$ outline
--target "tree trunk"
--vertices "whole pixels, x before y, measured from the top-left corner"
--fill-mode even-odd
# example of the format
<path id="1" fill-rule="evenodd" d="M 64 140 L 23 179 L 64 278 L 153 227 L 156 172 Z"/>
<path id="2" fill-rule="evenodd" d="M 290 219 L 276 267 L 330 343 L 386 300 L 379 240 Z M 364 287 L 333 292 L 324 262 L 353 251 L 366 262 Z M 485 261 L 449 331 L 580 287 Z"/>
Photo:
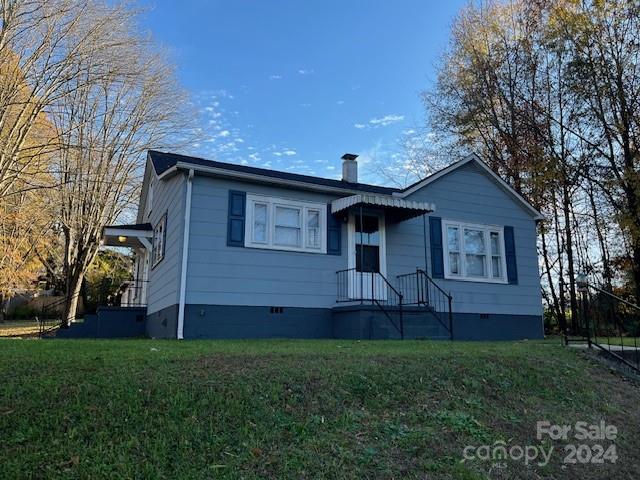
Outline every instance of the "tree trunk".
<path id="1" fill-rule="evenodd" d="M 73 271 L 67 278 L 67 289 L 66 287 L 67 298 L 65 304 L 65 308 L 62 325 L 65 329 L 69 327 L 75 318 L 77 312 L 78 302 L 84 276 L 81 268 L 76 271 Z"/>
<path id="2" fill-rule="evenodd" d="M 634 289 L 636 304 L 640 304 L 640 243 L 635 242 L 632 248 L 633 260 L 632 273 L 634 284 Z"/>
<path id="3" fill-rule="evenodd" d="M 610 292 L 612 291 L 612 286 L 613 274 L 609 258 L 609 251 L 606 239 L 606 231 L 601 218 L 600 212 L 596 203 L 593 186 L 590 182 L 588 189 L 586 190 L 589 200 L 593 217 L 594 226 L 597 236 L 599 245 L 601 260 L 603 267 L 602 272 L 605 289 Z"/>
<path id="4" fill-rule="evenodd" d="M 546 232 L 541 231 L 540 235 L 542 244 L 543 261 L 545 266 L 548 285 L 549 290 L 553 303 L 551 307 L 557 319 L 561 335 L 566 335 L 567 333 L 566 318 L 560 304 L 553 281 L 551 263 L 547 246 L 546 236 Z"/>
<path id="5" fill-rule="evenodd" d="M 573 234 L 571 224 L 571 201 L 568 190 L 566 174 L 563 179 L 563 184 L 562 188 L 563 192 L 563 209 L 566 244 L 567 263 L 569 279 L 569 290 L 571 314 L 571 320 L 573 332 L 577 334 L 578 308 L 575 280 L 573 243 Z"/>

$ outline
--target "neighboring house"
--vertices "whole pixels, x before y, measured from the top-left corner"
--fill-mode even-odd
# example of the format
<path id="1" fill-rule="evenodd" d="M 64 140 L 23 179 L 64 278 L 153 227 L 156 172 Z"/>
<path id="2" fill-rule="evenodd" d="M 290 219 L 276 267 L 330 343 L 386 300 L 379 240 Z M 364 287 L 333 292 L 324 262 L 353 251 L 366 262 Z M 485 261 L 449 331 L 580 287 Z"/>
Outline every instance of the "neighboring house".
<path id="1" fill-rule="evenodd" d="M 136 224 L 105 227 L 104 244 L 134 247 L 137 253 L 135 288 L 128 290 L 128 304 L 147 304 L 146 332 L 149 337 L 186 338 L 241 338 L 266 337 L 325 338 L 401 338 L 510 339 L 543 337 L 542 306 L 536 243 L 536 222 L 542 215 L 475 156 L 470 156 L 402 190 L 358 183 L 356 155 L 343 156 L 343 180 L 334 180 L 211 161 L 182 155 L 149 151 Z"/>

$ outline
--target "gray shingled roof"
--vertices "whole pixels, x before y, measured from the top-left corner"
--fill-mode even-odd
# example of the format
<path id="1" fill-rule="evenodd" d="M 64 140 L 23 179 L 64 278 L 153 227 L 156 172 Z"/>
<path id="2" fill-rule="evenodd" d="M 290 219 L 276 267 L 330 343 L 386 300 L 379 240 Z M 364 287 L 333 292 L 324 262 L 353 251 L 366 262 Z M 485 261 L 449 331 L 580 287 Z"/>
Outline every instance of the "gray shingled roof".
<path id="1" fill-rule="evenodd" d="M 236 172 L 240 172 L 259 175 L 267 177 L 306 183 L 342 189 L 384 194 L 390 194 L 401 191 L 400 189 L 373 185 L 361 183 L 355 183 L 287 172 L 221 162 L 203 159 L 196 157 L 150 150 L 148 155 L 158 176 L 179 162 L 197 166 L 212 167 Z"/>

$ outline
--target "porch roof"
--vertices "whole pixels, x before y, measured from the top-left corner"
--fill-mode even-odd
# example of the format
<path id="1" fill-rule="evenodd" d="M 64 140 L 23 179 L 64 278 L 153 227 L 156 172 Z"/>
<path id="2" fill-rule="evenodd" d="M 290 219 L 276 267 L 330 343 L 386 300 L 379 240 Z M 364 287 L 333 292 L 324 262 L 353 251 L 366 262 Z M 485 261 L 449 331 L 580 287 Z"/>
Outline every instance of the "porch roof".
<path id="1" fill-rule="evenodd" d="M 105 226 L 103 230 L 102 244 L 108 246 L 129 247 L 139 249 L 146 248 L 150 249 L 150 241 L 153 235 L 153 227 L 148 223 L 143 224 L 115 225 Z"/>
<path id="2" fill-rule="evenodd" d="M 331 210 L 333 214 L 347 210 L 352 207 L 359 206 L 366 206 L 382 207 L 386 214 L 389 220 L 398 222 L 402 221 L 435 211 L 435 207 L 432 203 L 407 200 L 392 195 L 374 194 L 358 194 L 342 198 L 331 201 Z"/>

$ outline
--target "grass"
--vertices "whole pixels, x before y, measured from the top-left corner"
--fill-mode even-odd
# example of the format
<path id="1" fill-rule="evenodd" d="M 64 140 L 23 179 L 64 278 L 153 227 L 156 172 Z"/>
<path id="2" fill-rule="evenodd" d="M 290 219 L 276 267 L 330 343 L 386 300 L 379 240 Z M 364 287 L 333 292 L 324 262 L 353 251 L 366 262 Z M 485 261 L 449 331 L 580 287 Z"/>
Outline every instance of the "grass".
<path id="1" fill-rule="evenodd" d="M 560 347 L 557 342 L 480 343 L 421 342 L 278 341 L 29 340 L 1 340 L 0 347 L 0 478 L 418 478 L 441 479 L 520 478 L 636 478 L 640 475 L 638 387 L 583 357 L 581 352 Z M 509 445 L 536 445 L 536 422 L 541 419 L 561 424 L 601 421 L 618 426 L 619 436 L 615 442 L 619 458 L 615 464 L 562 466 L 564 442 L 545 442 L 557 448 L 547 467 L 509 461 L 499 469 L 490 462 L 462 460 L 463 447 L 504 441 Z"/>

